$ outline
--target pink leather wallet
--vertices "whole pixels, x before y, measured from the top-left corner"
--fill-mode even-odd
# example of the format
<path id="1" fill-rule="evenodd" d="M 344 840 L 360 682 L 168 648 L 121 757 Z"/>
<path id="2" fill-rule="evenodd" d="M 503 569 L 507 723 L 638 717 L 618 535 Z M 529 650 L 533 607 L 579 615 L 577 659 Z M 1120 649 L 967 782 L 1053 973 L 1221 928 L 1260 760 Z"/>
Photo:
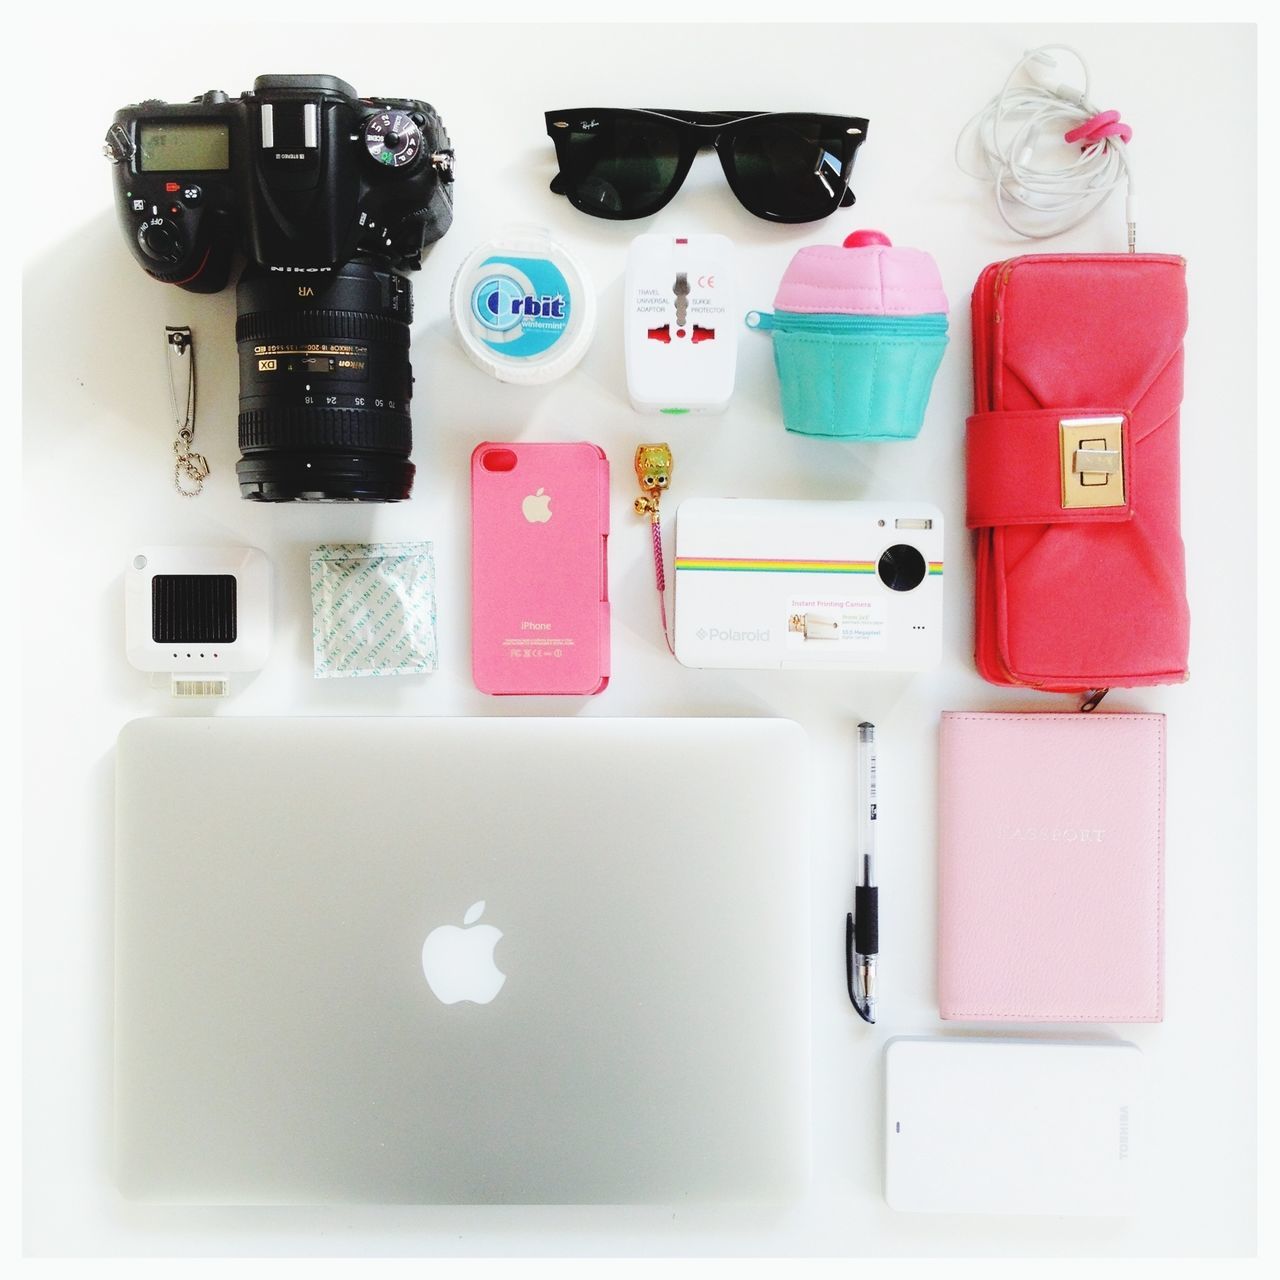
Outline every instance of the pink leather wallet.
<path id="1" fill-rule="evenodd" d="M 939 775 L 938 980 L 941 1017 L 985 1021 L 1154 1022 L 1162 1020 L 1163 974 L 1164 715 L 1093 712 L 1020 714 L 944 712 L 941 725 Z"/>

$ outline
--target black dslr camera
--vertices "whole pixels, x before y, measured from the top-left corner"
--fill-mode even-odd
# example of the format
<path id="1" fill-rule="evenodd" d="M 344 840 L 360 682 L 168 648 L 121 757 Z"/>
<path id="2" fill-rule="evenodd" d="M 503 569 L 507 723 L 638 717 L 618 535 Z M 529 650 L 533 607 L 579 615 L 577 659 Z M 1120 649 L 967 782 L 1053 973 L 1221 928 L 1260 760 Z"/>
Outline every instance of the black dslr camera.
<path id="1" fill-rule="evenodd" d="M 239 478 L 242 496 L 262 500 L 396 500 L 408 497 L 412 485 L 409 341 L 411 284 L 400 272 L 419 268 L 423 248 L 446 233 L 452 221 L 453 154 L 447 133 L 432 106 L 413 99 L 360 99 L 346 82 L 325 75 L 268 75 L 236 100 L 215 89 L 185 105 L 149 101 L 117 111 L 103 148 L 115 167 L 117 206 L 125 238 L 136 260 L 152 278 L 198 293 L 215 293 L 227 285 L 237 247 L 249 259 L 237 286 L 237 340 L 240 361 Z"/>

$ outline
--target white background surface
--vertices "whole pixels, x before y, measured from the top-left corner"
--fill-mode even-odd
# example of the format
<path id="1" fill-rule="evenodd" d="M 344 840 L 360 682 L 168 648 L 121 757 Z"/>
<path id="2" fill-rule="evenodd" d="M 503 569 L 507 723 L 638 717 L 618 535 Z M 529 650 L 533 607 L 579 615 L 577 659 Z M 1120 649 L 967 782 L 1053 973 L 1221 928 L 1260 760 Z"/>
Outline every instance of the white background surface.
<path id="1" fill-rule="evenodd" d="M 77 111 L 58 117 L 56 174 L 27 230 L 23 356 L 27 535 L 21 547 L 26 576 L 25 1247 L 31 1253 L 387 1253 L 1240 1254 L 1254 1249 L 1255 1009 L 1255 201 L 1254 39 L 1250 27 L 419 28 L 211 26 L 112 40 L 85 28 L 48 63 L 27 63 L 33 85 L 76 84 Z M 121 574 L 140 542 L 249 543 L 266 549 L 277 571 L 276 643 L 268 667 L 215 715 L 785 715 L 810 731 L 814 764 L 814 1180 L 807 1199 L 783 1210 L 534 1207 L 199 1210 L 127 1205 L 110 1185 L 111 867 L 113 741 L 133 716 L 205 713 L 176 706 L 124 662 Z M 1184 518 L 1193 627 L 1189 685 L 1113 694 L 1104 706 L 1169 714 L 1166 1022 L 1098 1030 L 1142 1045 L 1148 1065 L 1148 1180 L 1140 1214 L 1128 1222 L 926 1218 L 893 1214 L 880 1199 L 881 1048 L 889 1035 L 938 1031 L 933 974 L 936 725 L 941 709 L 1069 709 L 1072 700 L 987 687 L 971 668 L 971 560 L 963 520 L 963 421 L 970 405 L 968 291 L 983 264 L 1032 248 L 1003 235 L 987 193 L 952 166 L 956 130 L 998 86 L 1022 49 L 1054 39 L 1076 44 L 1090 57 L 1097 101 L 1118 107 L 1135 130 L 1140 248 L 1186 255 L 1191 302 L 1183 428 Z M 338 73 L 363 93 L 427 97 L 440 109 L 458 153 L 457 220 L 414 281 L 416 485 L 411 503 L 379 509 L 244 504 L 236 492 L 234 292 L 201 298 L 149 282 L 131 260 L 116 224 L 101 138 L 115 108 L 152 95 L 180 102 L 212 86 L 238 93 L 263 71 Z M 854 447 L 784 434 L 767 338 L 743 332 L 735 400 L 720 419 L 643 419 L 626 404 L 619 313 L 626 244 L 641 230 L 724 232 L 739 245 L 742 307 L 769 305 L 780 274 L 800 244 L 834 242 L 861 225 L 936 254 L 953 306 L 952 338 L 918 442 Z M 919 677 L 697 672 L 677 667 L 660 643 L 646 528 L 632 513 L 634 444 L 666 436 L 676 452 L 674 496 L 896 497 L 933 501 L 946 512 L 948 617 L 942 670 Z M 595 440 L 613 461 L 613 683 L 595 700 L 493 700 L 476 693 L 469 680 L 467 458 L 479 439 Z M 701 157 L 676 200 L 652 220 L 627 225 L 589 219 L 546 190 L 555 167 L 541 112 L 580 104 L 819 109 L 868 115 L 871 125 L 854 174 L 858 205 L 809 228 L 766 225 L 737 206 L 712 155 Z M 453 270 L 479 239 L 509 220 L 542 222 L 585 260 L 601 300 L 602 329 L 582 365 L 560 384 L 523 390 L 488 381 L 455 346 L 445 308 Z M 312 680 L 305 557 L 315 543 L 408 537 L 436 543 L 442 668 L 436 676 L 378 683 Z M 880 726 L 885 1004 L 880 1025 L 866 1028 L 847 1007 L 841 961 L 853 825 L 853 725 L 867 717 Z M 173 494 L 163 324 L 194 327 L 202 372 L 198 445 L 214 468 L 204 496 L 191 503 Z M 1118 202 L 1052 248 L 1113 251 L 1124 246 Z M 191 815 L 221 802 L 190 777 Z M 1229 200 L 1212 175 L 1230 174 Z"/>

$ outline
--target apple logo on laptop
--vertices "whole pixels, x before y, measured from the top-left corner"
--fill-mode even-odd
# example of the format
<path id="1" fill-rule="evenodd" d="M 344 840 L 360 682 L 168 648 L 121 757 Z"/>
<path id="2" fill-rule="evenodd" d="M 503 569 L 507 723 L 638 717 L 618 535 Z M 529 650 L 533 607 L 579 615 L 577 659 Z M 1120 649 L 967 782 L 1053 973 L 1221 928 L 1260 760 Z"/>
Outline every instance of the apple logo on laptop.
<path id="1" fill-rule="evenodd" d="M 545 495 L 544 488 L 539 487 L 536 493 L 525 497 L 522 504 L 522 512 L 526 520 L 531 523 L 541 523 L 548 522 L 552 517 L 552 512 L 550 508 L 550 495 Z"/>
<path id="2" fill-rule="evenodd" d="M 437 927 L 427 936 L 422 948 L 422 964 L 424 975 L 434 995 L 444 1004 L 448 1005 L 464 1001 L 486 1004 L 492 1001 L 504 985 L 506 976 L 496 965 L 492 953 L 504 933 L 493 925 L 476 925 L 485 908 L 484 899 L 474 903 L 466 912 L 462 927 L 447 925 Z"/>

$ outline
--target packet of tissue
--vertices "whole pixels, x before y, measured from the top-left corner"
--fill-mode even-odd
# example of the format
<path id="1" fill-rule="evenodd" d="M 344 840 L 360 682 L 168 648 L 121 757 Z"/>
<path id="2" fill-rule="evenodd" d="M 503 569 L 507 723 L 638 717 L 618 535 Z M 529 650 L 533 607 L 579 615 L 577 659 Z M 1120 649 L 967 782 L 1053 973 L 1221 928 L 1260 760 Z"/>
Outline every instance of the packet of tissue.
<path id="1" fill-rule="evenodd" d="M 421 674 L 437 670 L 435 571 L 431 542 L 397 542 L 376 544 L 325 544 L 310 553 L 310 572 L 313 619 L 314 674 L 318 678 Z"/>

